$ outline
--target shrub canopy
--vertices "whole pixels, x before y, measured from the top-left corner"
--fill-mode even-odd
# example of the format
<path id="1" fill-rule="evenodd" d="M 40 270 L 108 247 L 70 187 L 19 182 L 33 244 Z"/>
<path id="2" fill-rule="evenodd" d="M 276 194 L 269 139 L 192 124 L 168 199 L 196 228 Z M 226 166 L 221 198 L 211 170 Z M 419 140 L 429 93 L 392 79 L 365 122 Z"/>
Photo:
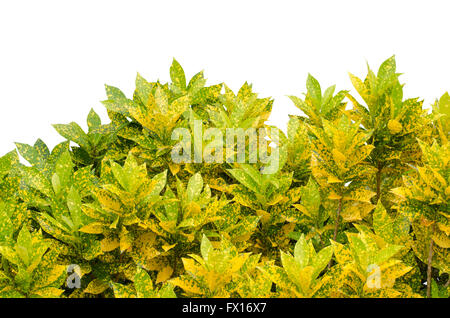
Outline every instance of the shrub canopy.
<path id="1" fill-rule="evenodd" d="M 0 158 L 0 297 L 425 297 L 449 297 L 450 161 L 449 134 L 450 98 L 447 92 L 433 104 L 430 113 L 419 98 L 405 99 L 393 56 L 382 64 L 376 74 L 370 68 L 363 79 L 349 75 L 358 96 L 344 90 L 336 92 L 334 85 L 324 90 L 313 76 L 307 76 L 305 97 L 289 96 L 304 115 L 290 117 L 286 133 L 266 124 L 273 107 L 273 99 L 259 97 L 246 82 L 236 94 L 224 84 L 208 86 L 201 71 L 188 81 L 180 64 L 175 59 L 170 69 L 171 83 L 150 82 L 137 74 L 134 95 L 129 98 L 116 87 L 106 86 L 107 99 L 103 102 L 111 122 L 104 124 L 92 109 L 87 116 L 88 132 L 74 122 L 53 126 L 66 140 L 50 150 L 40 138 L 32 145 L 16 143 L 17 148 Z M 191 151 L 195 160 L 209 153 L 216 161 L 188 160 L 178 163 L 172 159 L 175 151 Z M 235 138 L 227 138 L 231 131 L 237 133 Z M 277 168 L 268 172 L 269 162 Z M 19 154 L 29 163 L 20 163 Z"/>

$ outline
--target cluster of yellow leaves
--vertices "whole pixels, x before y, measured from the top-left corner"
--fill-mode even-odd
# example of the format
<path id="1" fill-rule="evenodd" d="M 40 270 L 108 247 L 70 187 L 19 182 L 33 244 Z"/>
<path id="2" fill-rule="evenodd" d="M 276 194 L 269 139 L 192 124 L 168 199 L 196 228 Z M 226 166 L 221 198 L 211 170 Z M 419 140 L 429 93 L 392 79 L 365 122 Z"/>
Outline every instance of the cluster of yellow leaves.
<path id="1" fill-rule="evenodd" d="M 426 262 L 429 252 L 428 242 L 432 240 L 435 245 L 434 247 L 433 266 L 444 272 L 448 272 L 450 268 L 448 262 L 448 250 L 450 246 L 450 211 L 449 207 L 450 193 L 450 149 L 448 141 L 441 145 L 435 140 L 431 146 L 419 140 L 419 144 L 423 154 L 423 165 L 416 167 L 415 174 L 408 176 L 404 176 L 404 186 L 393 189 L 392 191 L 398 198 L 398 203 L 397 207 L 412 223 L 415 230 L 417 240 L 413 247 L 418 257 L 422 260 Z"/>
<path id="2" fill-rule="evenodd" d="M 362 131 L 359 126 L 360 122 L 353 122 L 347 115 L 343 115 L 334 122 L 323 121 L 323 128 L 310 126 L 310 130 L 315 138 L 311 140 L 313 154 L 312 161 L 312 173 L 316 180 L 327 193 L 327 199 L 331 200 L 329 209 L 331 210 L 337 206 L 344 221 L 348 222 L 362 220 L 374 207 L 371 203 L 370 199 L 376 194 L 365 188 L 362 181 L 366 180 L 374 171 L 373 167 L 367 163 L 367 158 L 375 146 L 366 143 L 371 135 L 372 131 Z"/>

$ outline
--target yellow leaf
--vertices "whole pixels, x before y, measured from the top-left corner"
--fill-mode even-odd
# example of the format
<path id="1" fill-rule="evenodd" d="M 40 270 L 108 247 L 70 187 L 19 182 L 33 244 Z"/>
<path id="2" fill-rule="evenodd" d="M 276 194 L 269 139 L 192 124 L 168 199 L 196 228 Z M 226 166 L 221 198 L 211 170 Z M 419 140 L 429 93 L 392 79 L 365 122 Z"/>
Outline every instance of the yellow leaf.
<path id="1" fill-rule="evenodd" d="M 109 236 L 105 236 L 105 238 L 100 242 L 101 244 L 101 248 L 103 252 L 109 252 L 119 247 L 119 241 L 116 236 L 111 235 L 107 235 Z"/>
<path id="2" fill-rule="evenodd" d="M 112 194 L 107 191 L 103 189 L 98 189 L 96 190 L 95 191 L 95 195 L 100 203 L 104 209 L 106 209 L 110 211 L 119 212 L 121 209 L 122 205 L 120 201 L 114 198 Z"/>
<path id="3" fill-rule="evenodd" d="M 154 257 L 150 259 L 143 265 L 145 265 L 145 269 L 151 271 L 161 271 L 168 263 L 165 257 Z"/>
<path id="4" fill-rule="evenodd" d="M 343 181 L 332 175 L 329 175 L 327 181 L 327 183 L 331 184 L 332 183 L 338 183 L 343 182 Z"/>
<path id="5" fill-rule="evenodd" d="M 273 199 L 267 203 L 269 206 L 274 205 L 278 203 L 283 199 L 286 197 L 282 196 L 284 195 L 278 194 L 273 197 L 275 198 L 271 198 Z"/>
<path id="6" fill-rule="evenodd" d="M 363 99 L 367 102 L 369 99 L 370 95 L 369 91 L 362 80 L 350 73 L 349 72 L 349 76 L 353 85 Z"/>
<path id="7" fill-rule="evenodd" d="M 173 268 L 169 266 L 165 266 L 160 272 L 159 270 L 156 280 L 156 284 L 163 282 L 169 279 L 171 276 L 173 272 Z"/>
<path id="8" fill-rule="evenodd" d="M 136 251 L 139 255 L 144 257 L 149 261 L 150 259 L 160 255 L 160 251 L 159 253 L 155 248 L 154 245 L 156 241 L 156 234 L 152 232 L 147 232 L 145 233 L 140 235 L 134 242 Z"/>
<path id="9" fill-rule="evenodd" d="M 353 257 L 351 253 L 348 248 L 344 245 L 334 241 L 330 240 L 331 243 L 333 247 L 333 252 L 335 256 L 338 263 L 341 264 L 349 263 L 353 261 Z"/>
<path id="10" fill-rule="evenodd" d="M 186 292 L 193 294 L 203 294 L 203 289 L 199 285 L 193 278 L 186 276 L 182 276 L 171 280 L 169 282 L 176 286 L 180 287 L 182 289 Z"/>
<path id="11" fill-rule="evenodd" d="M 184 217 L 185 219 L 199 215 L 201 212 L 201 208 L 198 203 L 197 203 L 193 201 L 186 206 L 185 216 Z"/>
<path id="12" fill-rule="evenodd" d="M 438 228 L 448 236 L 450 235 L 450 225 L 446 225 L 441 223 L 438 223 Z"/>
<path id="13" fill-rule="evenodd" d="M 354 201 L 345 201 L 342 208 L 341 215 L 344 221 L 348 222 L 352 222 L 356 221 L 361 220 L 366 216 L 370 213 L 369 212 L 373 210 L 375 206 L 369 203 L 366 203 Z"/>
<path id="14" fill-rule="evenodd" d="M 307 295 L 309 294 L 312 277 L 312 274 L 314 270 L 312 266 L 305 266 L 307 267 L 301 269 L 298 274 L 299 279 L 298 280 L 300 284 L 300 286 L 304 294 Z"/>
<path id="15" fill-rule="evenodd" d="M 134 292 L 135 291 L 131 289 L 129 285 L 124 285 L 117 283 L 111 283 L 115 298 L 136 298 L 136 296 Z"/>
<path id="16" fill-rule="evenodd" d="M 403 200 L 405 200 L 407 197 L 409 193 L 408 193 L 406 188 L 402 187 L 398 187 L 398 188 L 391 189 L 390 192 L 396 195 L 402 199 Z"/>
<path id="17" fill-rule="evenodd" d="M 90 282 L 84 291 L 84 293 L 96 294 L 100 294 L 109 288 L 109 284 L 106 282 L 102 280 L 96 278 Z"/>
<path id="18" fill-rule="evenodd" d="M 62 275 L 63 275 L 66 269 L 66 266 L 62 265 L 53 265 L 50 269 L 46 269 L 46 271 L 40 275 L 39 276 L 35 282 L 34 287 L 35 289 L 40 288 L 42 288 L 51 285 L 51 283 L 55 282 Z"/>
<path id="19" fill-rule="evenodd" d="M 443 233 L 437 233 L 432 236 L 433 241 L 440 247 L 443 248 L 450 248 L 450 238 L 446 235 Z"/>
<path id="20" fill-rule="evenodd" d="M 400 122 L 396 121 L 398 120 L 393 119 L 388 122 L 388 128 L 391 134 L 397 134 L 401 132 L 403 128 L 403 127 Z"/>
<path id="21" fill-rule="evenodd" d="M 105 227 L 105 225 L 99 222 L 93 222 L 80 228 L 79 231 L 82 232 L 92 234 L 102 234 Z"/>
<path id="22" fill-rule="evenodd" d="M 120 243 L 119 241 L 120 251 L 122 252 L 130 248 L 133 242 L 133 238 L 130 232 L 127 231 L 125 227 L 122 227 L 122 229 L 120 233 Z"/>
<path id="23" fill-rule="evenodd" d="M 175 233 L 176 231 L 177 222 L 175 221 L 161 221 L 160 223 L 159 221 L 159 226 L 163 229 L 169 233 Z"/>
<path id="24" fill-rule="evenodd" d="M 387 262 L 380 266 L 381 272 L 381 278 L 382 288 L 389 288 L 393 287 L 397 278 L 402 276 L 409 272 L 412 268 L 413 267 L 403 265 L 399 260 L 391 260 Z"/>
<path id="25" fill-rule="evenodd" d="M 306 215 L 311 218 L 313 218 L 313 216 L 311 214 L 303 205 L 299 204 L 293 204 L 293 206 Z"/>
<path id="26" fill-rule="evenodd" d="M 331 192 L 328 197 L 328 199 L 333 200 L 340 200 L 341 198 L 341 196 L 340 196 L 334 192 Z"/>
<path id="27" fill-rule="evenodd" d="M 181 235 L 185 236 L 188 240 L 189 242 L 193 242 L 195 238 L 195 234 L 193 233 L 183 233 L 182 231 Z"/>
<path id="28" fill-rule="evenodd" d="M 343 200 L 346 201 L 356 201 L 368 203 L 371 203 L 370 199 L 374 196 L 376 195 L 376 193 L 372 191 L 360 188 L 354 191 L 348 196 L 344 196 Z"/>
<path id="29" fill-rule="evenodd" d="M 36 291 L 34 291 L 34 294 L 44 298 L 59 298 L 60 296 L 64 291 L 63 289 L 60 289 L 52 287 L 45 287 L 47 288 L 43 288 Z"/>
<path id="30" fill-rule="evenodd" d="M 172 174 L 173 175 L 175 176 L 180 170 L 180 165 L 172 163 L 169 163 L 169 168 Z"/>
<path id="31" fill-rule="evenodd" d="M 163 245 L 162 247 L 165 252 L 166 252 L 173 248 L 178 244 L 176 243 L 172 245 Z"/>
<path id="32" fill-rule="evenodd" d="M 338 149 L 333 149 L 332 151 L 333 157 L 337 166 L 344 171 L 344 172 L 348 170 L 348 168 L 346 168 L 346 163 L 347 159 L 345 155 L 341 153 Z"/>

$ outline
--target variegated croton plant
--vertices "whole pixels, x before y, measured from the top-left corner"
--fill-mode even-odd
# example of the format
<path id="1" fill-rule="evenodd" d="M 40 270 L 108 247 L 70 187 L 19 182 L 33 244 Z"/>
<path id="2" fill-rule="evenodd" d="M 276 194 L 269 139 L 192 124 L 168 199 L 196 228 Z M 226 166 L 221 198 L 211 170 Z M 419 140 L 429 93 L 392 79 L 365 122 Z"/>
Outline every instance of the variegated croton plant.
<path id="1" fill-rule="evenodd" d="M 128 97 L 116 87 L 106 86 L 107 99 L 103 102 L 111 122 L 105 125 L 92 109 L 87 117 L 87 132 L 74 122 L 53 126 L 66 140 L 50 151 L 40 138 L 32 145 L 16 143 L 17 148 L 0 158 L 0 297 L 445 297 L 449 297 L 450 197 L 449 135 L 450 97 L 446 92 L 429 110 L 419 98 L 405 99 L 394 60 L 392 56 L 382 64 L 376 74 L 369 68 L 365 79 L 349 75 L 358 96 L 343 90 L 336 93 L 335 85 L 323 90 L 316 79 L 309 74 L 304 97 L 289 96 L 304 115 L 290 117 L 286 132 L 266 124 L 273 105 L 272 98 L 259 98 L 246 82 L 236 94 L 224 84 L 208 86 L 201 71 L 188 81 L 179 63 L 174 60 L 170 70 L 171 83 L 149 82 L 138 73 L 133 97 Z M 251 148 L 251 128 L 259 134 L 258 147 L 267 140 L 275 143 L 264 154 L 266 159 L 276 153 L 276 170 L 268 172 L 264 170 L 268 163 L 252 155 L 260 148 Z M 216 160 L 173 160 L 174 148 L 198 153 L 212 149 Z M 231 128 L 245 134 L 227 141 L 226 150 L 222 145 Z M 228 160 L 239 151 L 254 161 Z M 195 137 L 180 144 L 180 132 Z M 215 139 L 206 136 L 213 130 Z"/>

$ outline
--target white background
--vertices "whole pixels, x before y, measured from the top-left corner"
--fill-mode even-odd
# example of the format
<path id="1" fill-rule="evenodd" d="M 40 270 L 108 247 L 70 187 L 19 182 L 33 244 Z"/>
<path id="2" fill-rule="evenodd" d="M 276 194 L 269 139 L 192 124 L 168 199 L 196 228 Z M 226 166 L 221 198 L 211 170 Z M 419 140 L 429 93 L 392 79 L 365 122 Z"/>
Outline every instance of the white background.
<path id="1" fill-rule="evenodd" d="M 189 77 L 203 69 L 209 85 L 224 82 L 236 92 L 245 81 L 251 82 L 261 97 L 271 96 L 276 99 L 270 121 L 284 130 L 289 114 L 299 114 L 286 95 L 301 95 L 305 90 L 305 81 L 309 71 L 325 87 L 337 83 L 337 89 L 352 89 L 347 72 L 363 77 L 366 73 L 366 61 L 376 70 L 382 61 L 392 55 L 396 55 L 398 72 L 405 73 L 401 78 L 405 84 L 405 97 L 422 97 L 428 105 L 450 88 L 450 1 L 344 1 L 232 1 L 129 1 L 91 1 L 0 0 L 0 156 L 13 149 L 15 141 L 32 144 L 39 136 L 51 147 L 63 140 L 50 124 L 76 121 L 86 127 L 85 118 L 92 106 L 105 120 L 107 115 L 99 101 L 105 100 L 104 83 L 121 88 L 128 96 L 132 96 L 135 76 L 138 71 L 149 80 L 169 80 L 169 69 L 173 56 L 179 61 Z"/>

